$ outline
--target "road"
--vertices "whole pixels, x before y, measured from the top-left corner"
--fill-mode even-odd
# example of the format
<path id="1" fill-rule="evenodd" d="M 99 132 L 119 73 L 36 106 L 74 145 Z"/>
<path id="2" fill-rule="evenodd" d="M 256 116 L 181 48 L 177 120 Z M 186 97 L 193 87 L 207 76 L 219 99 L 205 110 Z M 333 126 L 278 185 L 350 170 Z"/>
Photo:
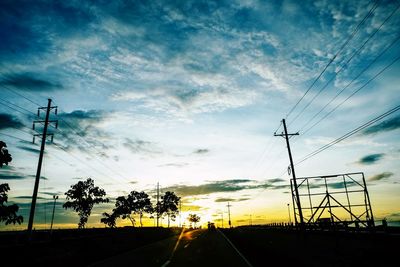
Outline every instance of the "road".
<path id="1" fill-rule="evenodd" d="M 182 232 L 179 237 L 175 236 L 134 250 L 108 259 L 90 266 L 96 267 L 111 266 L 143 266 L 150 267 L 154 266 L 161 267 L 188 266 L 192 267 L 199 266 L 206 266 L 210 267 L 215 266 L 246 267 L 251 266 L 235 247 L 233 246 L 219 230 L 211 231 L 209 230 L 200 229 L 196 230 Z"/>

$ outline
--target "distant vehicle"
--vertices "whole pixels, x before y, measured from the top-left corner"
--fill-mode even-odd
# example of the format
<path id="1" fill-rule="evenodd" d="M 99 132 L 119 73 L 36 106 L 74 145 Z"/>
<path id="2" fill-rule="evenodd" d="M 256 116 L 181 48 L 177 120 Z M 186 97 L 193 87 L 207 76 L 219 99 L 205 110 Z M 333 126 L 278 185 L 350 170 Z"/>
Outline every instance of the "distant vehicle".
<path id="1" fill-rule="evenodd" d="M 208 229 L 211 230 L 215 230 L 216 229 L 215 224 L 216 223 L 208 222 Z"/>

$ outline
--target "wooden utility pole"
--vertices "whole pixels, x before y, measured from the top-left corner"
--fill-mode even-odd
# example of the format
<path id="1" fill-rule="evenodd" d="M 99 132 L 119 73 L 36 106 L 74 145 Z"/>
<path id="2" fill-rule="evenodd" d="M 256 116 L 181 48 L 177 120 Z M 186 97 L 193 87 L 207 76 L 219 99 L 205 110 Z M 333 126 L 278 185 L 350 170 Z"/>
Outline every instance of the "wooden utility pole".
<path id="1" fill-rule="evenodd" d="M 179 227 L 182 227 L 182 219 L 181 215 L 182 209 L 182 201 L 180 198 L 179 203 Z"/>
<path id="2" fill-rule="evenodd" d="M 159 181 L 157 184 L 157 203 L 156 207 L 157 211 L 156 209 L 157 221 L 157 229 L 159 226 L 159 214 L 160 210 L 159 195 Z"/>
<path id="3" fill-rule="evenodd" d="M 274 136 L 280 136 L 285 138 L 290 162 L 290 169 L 292 174 L 293 180 L 294 189 L 295 189 L 296 203 L 298 210 L 300 219 L 300 223 L 302 227 L 304 223 L 303 217 L 300 200 L 297 183 L 293 160 L 289 141 L 289 137 L 292 136 L 299 135 L 299 133 L 298 132 L 293 134 L 288 134 L 285 119 L 283 119 L 282 122 L 284 128 L 284 132 L 280 134 L 278 134 L 274 133 Z M 294 216 L 296 216 L 295 209 L 294 210 Z"/>
<path id="4" fill-rule="evenodd" d="M 58 121 L 50 121 L 49 119 L 51 110 L 55 108 L 55 114 L 57 114 L 57 107 L 52 107 L 51 104 L 52 100 L 48 98 L 48 103 L 47 107 L 42 107 L 38 108 L 38 116 L 40 116 L 40 111 L 44 109 L 46 110 L 45 120 L 38 120 L 33 122 L 33 129 L 35 129 L 35 124 L 38 123 L 43 124 L 44 126 L 42 134 L 35 134 L 33 138 L 33 144 L 36 136 L 41 136 L 41 147 L 39 157 L 34 187 L 32 198 L 32 202 L 30 211 L 30 215 L 28 225 L 28 233 L 31 238 L 32 233 L 34 218 L 36 204 L 40 178 L 44 152 L 47 136 L 51 136 L 51 140 L 53 140 L 53 134 L 48 134 L 47 132 L 49 123 L 55 123 L 55 129 L 58 125 Z"/>
<path id="5" fill-rule="evenodd" d="M 58 197 L 57 195 L 53 195 L 54 202 L 53 206 L 52 217 L 51 221 L 50 232 L 52 232 L 53 225 L 54 219 L 55 210 L 56 202 L 58 198 Z"/>
<path id="6" fill-rule="evenodd" d="M 228 222 L 230 229 L 232 227 L 231 222 L 230 212 L 230 208 L 231 206 L 229 202 L 228 201 L 228 206 L 227 204 L 228 210 Z"/>

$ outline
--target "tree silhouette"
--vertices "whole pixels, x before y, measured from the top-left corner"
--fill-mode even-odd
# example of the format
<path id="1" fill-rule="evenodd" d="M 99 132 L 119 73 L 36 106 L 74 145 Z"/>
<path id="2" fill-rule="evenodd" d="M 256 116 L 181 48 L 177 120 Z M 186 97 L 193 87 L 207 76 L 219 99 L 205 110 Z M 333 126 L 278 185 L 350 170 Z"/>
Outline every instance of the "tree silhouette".
<path id="1" fill-rule="evenodd" d="M 8 163 L 12 161 L 12 157 L 11 156 L 6 148 L 7 146 L 5 142 L 1 141 L 0 142 L 0 168 L 2 168 L 4 163 L 5 164 L 8 165 Z"/>
<path id="2" fill-rule="evenodd" d="M 189 214 L 189 218 L 188 216 L 189 223 L 190 222 L 194 224 L 194 228 L 196 228 L 196 224 L 200 221 L 200 217 L 198 215 L 194 214 Z"/>
<path id="3" fill-rule="evenodd" d="M 149 196 L 149 195 L 142 191 L 142 192 L 133 191 L 129 194 L 128 198 L 132 198 L 133 207 L 133 211 L 134 213 L 139 215 L 139 219 L 141 227 L 143 227 L 142 218 L 144 213 L 152 213 L 153 209 Z"/>
<path id="4" fill-rule="evenodd" d="M 98 187 L 94 186 L 94 182 L 90 177 L 85 181 L 80 181 L 76 184 L 71 186 L 71 188 L 65 194 L 67 200 L 72 200 L 62 204 L 65 209 L 71 208 L 78 213 L 80 219 L 78 225 L 79 228 L 84 228 L 85 224 L 86 224 L 91 213 L 92 208 L 96 204 L 109 202 L 109 198 L 103 198 L 106 194 L 106 192 Z"/>
<path id="5" fill-rule="evenodd" d="M 132 214 L 138 214 L 141 226 L 143 226 L 142 222 L 142 218 L 144 213 L 152 213 L 153 209 L 149 196 L 144 192 L 131 191 L 129 195 L 125 197 L 126 196 L 121 196 L 117 198 L 114 211 L 117 217 L 122 217 L 122 219 L 128 218 L 131 222 L 134 227 L 135 225 L 135 220 L 132 216 Z"/>
<path id="6" fill-rule="evenodd" d="M 176 196 L 174 192 L 167 191 L 161 198 L 161 212 L 166 214 L 168 218 L 168 227 L 170 227 L 170 219 L 174 221 L 178 212 L 178 206 L 180 199 L 180 197 Z"/>
<path id="7" fill-rule="evenodd" d="M 122 196 L 117 197 L 115 205 L 115 209 L 113 211 L 116 217 L 122 217 L 122 219 L 124 219 L 128 218 L 131 222 L 133 227 L 135 226 L 135 220 L 132 216 L 134 205 L 132 197 L 129 197 L 129 194 L 128 197 Z"/>
<path id="8" fill-rule="evenodd" d="M 21 224 L 23 221 L 23 217 L 19 215 L 15 214 L 17 213 L 19 209 L 18 205 L 14 204 L 8 206 L 4 204 L 7 203 L 8 199 L 7 191 L 11 190 L 9 186 L 6 182 L 5 184 L 0 184 L 0 222 L 4 221 L 6 225 L 11 224 L 11 223 L 16 224 L 16 223 Z"/>
<path id="9" fill-rule="evenodd" d="M 106 225 L 107 226 L 111 228 L 115 228 L 116 226 L 116 217 L 115 213 L 113 213 L 109 214 L 105 212 L 102 214 L 103 216 L 100 221 Z"/>

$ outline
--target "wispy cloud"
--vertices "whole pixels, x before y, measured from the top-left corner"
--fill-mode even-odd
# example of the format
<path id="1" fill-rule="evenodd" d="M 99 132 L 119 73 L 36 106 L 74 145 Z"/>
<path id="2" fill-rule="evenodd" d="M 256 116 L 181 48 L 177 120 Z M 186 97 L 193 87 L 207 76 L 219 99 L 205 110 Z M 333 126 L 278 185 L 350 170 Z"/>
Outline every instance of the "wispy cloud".
<path id="1" fill-rule="evenodd" d="M 244 190 L 266 189 L 273 190 L 287 189 L 289 185 L 277 184 L 268 180 L 262 182 L 254 180 L 248 179 L 231 179 L 229 180 L 215 181 L 211 181 L 204 184 L 196 185 L 176 185 L 170 186 L 165 188 L 165 190 L 172 191 L 183 197 L 188 196 L 202 195 L 206 195 L 216 193 L 221 193 L 236 192 Z M 278 181 L 279 183 L 282 181 Z M 245 200 L 245 198 L 242 199 Z"/>
<path id="2" fill-rule="evenodd" d="M 396 116 L 396 117 L 386 120 L 376 125 L 372 126 L 368 128 L 363 131 L 363 134 L 367 135 L 390 131 L 395 130 L 400 128 L 400 116 Z"/>
<path id="3" fill-rule="evenodd" d="M 391 172 L 382 172 L 384 173 L 377 174 L 368 178 L 369 181 L 378 181 L 392 177 L 395 174 Z"/>
<path id="4" fill-rule="evenodd" d="M 31 179 L 35 179 L 36 176 L 34 175 L 21 173 L 21 172 L 9 170 L 5 170 L 0 173 L 0 180 L 18 180 Z M 41 179 L 44 180 L 48 180 L 46 177 L 42 176 Z"/>
<path id="5" fill-rule="evenodd" d="M 123 145 L 126 148 L 132 153 L 135 154 L 143 154 L 152 155 L 161 154 L 162 152 L 157 146 L 155 143 L 148 141 L 141 140 L 139 139 L 133 140 L 129 138 L 125 138 Z"/>
<path id="6" fill-rule="evenodd" d="M 69 113 L 59 113 L 58 117 L 59 121 L 59 127 L 62 131 L 57 132 L 56 137 L 57 142 L 66 150 L 71 150 L 78 149 L 83 152 L 94 153 L 101 157 L 108 157 L 108 154 L 103 151 L 114 147 L 114 139 L 110 133 L 102 127 L 102 124 L 106 122 L 112 114 L 112 112 L 107 112 L 100 110 L 75 110 Z"/>
<path id="7" fill-rule="evenodd" d="M 200 155 L 205 154 L 206 154 L 210 152 L 210 150 L 208 149 L 198 149 L 196 150 L 192 153 L 197 154 L 202 154 Z"/>
<path id="8" fill-rule="evenodd" d="M 183 162 L 179 162 L 175 163 L 169 163 L 158 165 L 158 167 L 174 167 L 181 168 L 185 167 L 189 165 L 189 163 Z"/>
<path id="9" fill-rule="evenodd" d="M 215 199 L 215 202 L 219 203 L 220 202 L 237 202 L 249 200 L 251 198 L 219 198 Z"/>
<path id="10" fill-rule="evenodd" d="M 19 199 L 28 199 L 28 200 L 33 198 L 31 197 L 33 196 L 16 196 L 12 198 Z M 37 199 L 49 199 L 49 200 L 52 198 L 47 198 L 38 196 Z"/>

